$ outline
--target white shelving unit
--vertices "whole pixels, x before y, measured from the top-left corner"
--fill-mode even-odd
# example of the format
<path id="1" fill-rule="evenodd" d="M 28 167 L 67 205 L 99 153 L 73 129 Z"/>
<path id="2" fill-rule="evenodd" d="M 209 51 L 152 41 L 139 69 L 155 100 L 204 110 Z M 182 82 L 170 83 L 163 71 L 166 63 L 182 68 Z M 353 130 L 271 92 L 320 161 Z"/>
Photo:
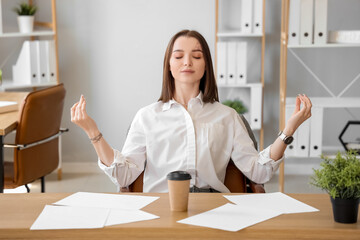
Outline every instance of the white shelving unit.
<path id="1" fill-rule="evenodd" d="M 360 48 L 360 43 L 351 43 L 347 44 L 341 43 L 312 44 L 302 45 L 288 45 L 289 35 L 289 30 L 290 0 L 282 0 L 282 12 L 281 35 L 280 71 L 280 121 L 279 126 L 280 130 L 285 127 L 286 109 L 288 109 L 295 106 L 295 97 L 291 97 L 287 96 L 287 70 L 288 66 L 287 55 L 289 51 L 295 59 L 297 63 L 299 63 L 314 80 L 314 86 L 320 85 L 321 90 L 329 96 L 321 97 L 311 97 L 313 108 L 315 111 L 315 107 L 322 112 L 326 109 L 355 109 L 360 108 L 360 97 L 345 97 L 345 93 L 355 86 L 354 84 L 360 80 L 360 72 L 357 73 L 353 79 L 343 86 L 339 93 L 337 93 L 328 86 L 329 82 L 318 76 L 310 64 L 305 62 L 297 53 L 302 51 L 302 49 L 308 49 L 325 48 L 320 51 L 326 51 L 326 48 Z M 338 147 L 330 146 L 324 146 L 322 141 L 321 146 L 322 154 L 330 156 L 340 150 Z M 279 189 L 282 193 L 284 190 L 284 164 L 281 163 L 279 177 Z M 310 128 L 310 135 L 312 134 L 311 130 L 318 128 L 322 129 L 320 133 L 324 132 L 323 124 L 314 128 Z M 290 155 L 290 157 L 305 157 L 303 156 L 298 156 L 294 155 Z M 341 69 L 329 69 L 330 71 L 335 70 L 341 71 Z M 314 117 L 313 113 L 312 119 L 306 120 L 311 122 Z M 312 145 L 309 143 L 309 150 L 311 150 Z M 340 56 L 334 56 L 334 58 L 338 58 Z M 338 1 L 347 4 L 344 1 Z M 306 156 L 310 158 L 315 156 Z M 327 64 L 325 60 L 323 64 Z M 299 129 L 296 134 L 301 131 Z M 294 51 L 296 48 L 298 52 Z"/>
<path id="2" fill-rule="evenodd" d="M 256 79 L 249 79 L 246 84 L 222 84 L 218 83 L 220 94 L 220 99 L 223 91 L 228 92 L 226 99 L 222 99 L 220 100 L 237 99 L 241 100 L 248 109 L 252 108 L 253 100 L 255 96 L 251 96 L 252 89 L 261 89 L 261 94 L 258 95 L 256 100 L 261 103 L 259 119 L 251 116 L 251 111 L 245 114 L 244 114 L 253 130 L 259 131 L 259 149 L 262 150 L 264 146 L 263 116 L 264 74 L 264 64 L 265 42 L 265 0 L 260 0 L 262 4 L 262 22 L 260 23 L 262 27 L 262 33 L 245 33 L 244 31 L 240 31 L 242 27 L 238 18 L 241 16 L 241 1 L 235 0 L 215 0 L 216 18 L 216 36 L 215 47 L 216 51 L 215 58 L 215 62 L 217 62 L 218 55 L 217 42 L 244 41 L 249 45 L 253 43 L 260 44 L 261 48 L 260 54 L 257 55 L 258 57 L 259 69 L 250 68 L 247 64 L 247 72 L 251 72 L 256 71 L 258 76 Z M 217 72 L 218 66 L 215 67 Z M 230 97 L 228 95 L 236 95 Z"/>
<path id="3" fill-rule="evenodd" d="M 34 31 L 30 33 L 22 33 L 12 30 L 4 31 L 4 26 L 6 26 L 6 22 L 3 18 L 4 14 L 3 15 L 4 8 L 3 6 L 4 2 L 11 3 L 11 1 L 5 0 L 0 0 L 0 41 L 3 39 L 15 38 L 25 40 L 35 40 L 41 37 L 46 37 L 54 40 L 55 44 L 56 66 L 56 82 L 48 83 L 25 84 L 17 85 L 13 83 L 12 79 L 3 79 L 0 89 L 2 91 L 21 89 L 35 89 L 39 87 L 44 87 L 51 86 L 59 84 L 59 77 L 58 54 L 58 47 L 56 19 L 56 0 L 48 0 L 51 1 L 51 22 L 39 22 L 35 21 L 34 26 Z M 11 68 L 7 62 L 10 57 L 15 53 L 15 49 L 9 50 L 9 51 L 8 56 L 0 58 L 0 68 L 3 69 L 5 65 L 7 68 Z M 32 1 L 30 0 L 27 2 L 32 3 Z"/>
<path id="4" fill-rule="evenodd" d="M 313 45 L 288 45 L 287 47 L 288 49 L 295 48 L 334 48 L 351 47 L 360 47 L 360 42 L 359 44 L 353 43 L 346 44 L 344 43 L 327 43 L 329 44 L 319 45 L 315 44 Z"/>
<path id="5" fill-rule="evenodd" d="M 55 34 L 55 32 L 53 31 L 49 31 L 43 30 L 45 31 L 35 31 L 31 33 L 24 33 L 16 32 L 2 33 L 0 34 L 0 38 L 4 38 L 19 37 L 32 37 L 49 36 L 54 36 Z"/>
<path id="6" fill-rule="evenodd" d="M 13 84 L 12 80 L 5 80 L 7 79 L 3 80 L 1 85 L 0 88 L 1 91 L 7 91 L 12 90 L 23 89 L 40 88 L 53 86 L 58 84 L 56 83 L 47 83 L 29 84 L 21 84 L 23 85 L 17 84 Z"/>
<path id="7" fill-rule="evenodd" d="M 35 21 L 34 26 L 34 31 L 30 33 L 21 33 L 13 30 L 4 31 L 6 25 L 6 21 L 4 21 L 4 13 L 3 15 L 4 7 L 4 2 L 12 4 L 17 3 L 17 2 L 9 0 L 0 0 L 0 42 L 7 39 L 12 38 L 21 39 L 21 41 L 28 40 L 32 41 L 37 39 L 41 37 L 49 38 L 54 40 L 55 46 L 56 73 L 56 82 L 41 83 L 33 84 L 27 84 L 15 85 L 11 79 L 3 79 L 0 87 L 0 91 L 15 90 L 24 89 L 29 90 L 34 90 L 41 87 L 47 87 L 59 84 L 59 75 L 58 52 L 58 41 L 56 19 L 56 0 L 48 0 L 51 1 L 51 22 L 41 22 Z M 2 69 L 8 60 L 14 52 L 14 49 L 9 49 L 9 53 L 7 57 L 1 56 L 0 61 L 0 69 Z M 57 172 L 58 177 L 59 181 L 62 177 L 61 160 L 61 139 L 59 140 L 60 148 L 60 153 L 59 164 Z M 33 0 L 28 0 L 28 3 L 32 4 Z M 38 10 L 41 11 L 41 5 Z M 12 66 L 6 66 L 10 68 Z"/>

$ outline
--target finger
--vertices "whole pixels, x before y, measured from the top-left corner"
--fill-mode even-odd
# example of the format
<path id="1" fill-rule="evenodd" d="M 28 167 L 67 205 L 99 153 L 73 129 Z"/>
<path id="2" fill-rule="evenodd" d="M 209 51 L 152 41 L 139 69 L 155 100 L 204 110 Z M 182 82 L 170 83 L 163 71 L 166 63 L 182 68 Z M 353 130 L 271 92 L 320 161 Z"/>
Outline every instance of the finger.
<path id="1" fill-rule="evenodd" d="M 309 118 L 311 115 L 311 106 L 312 106 L 310 101 L 308 97 L 304 94 L 303 95 L 303 100 L 306 107 L 306 109 L 305 113 L 307 118 Z"/>
<path id="2" fill-rule="evenodd" d="M 308 104 L 307 114 L 307 118 L 310 118 L 312 115 L 311 111 L 312 107 L 312 104 L 309 98 L 307 98 Z"/>
<path id="3" fill-rule="evenodd" d="M 72 107 L 71 109 L 73 108 L 77 108 L 76 107 L 79 103 L 80 102 L 76 102 Z"/>
<path id="4" fill-rule="evenodd" d="M 72 122 L 75 118 L 76 114 L 76 110 L 77 106 L 79 103 L 78 101 L 77 103 L 75 103 L 72 107 L 70 111 L 71 111 L 71 120 Z"/>
<path id="5" fill-rule="evenodd" d="M 81 120 L 83 119 L 84 114 L 83 113 L 83 109 L 84 101 L 81 101 L 81 102 L 78 107 L 78 119 Z"/>
<path id="6" fill-rule="evenodd" d="M 305 99 L 308 103 L 308 105 L 311 109 L 312 106 L 312 103 L 309 97 L 304 94 Z"/>
<path id="7" fill-rule="evenodd" d="M 86 101 L 84 98 L 84 101 L 81 107 L 81 109 L 83 116 L 86 116 L 87 115 L 86 108 Z"/>
<path id="8" fill-rule="evenodd" d="M 82 105 L 81 100 L 80 98 L 79 104 L 76 106 L 75 117 L 76 120 L 80 120 L 81 108 L 81 103 Z"/>
<path id="9" fill-rule="evenodd" d="M 300 95 L 299 93 L 296 99 L 296 101 L 294 113 L 296 113 L 300 111 L 300 107 L 301 103 Z"/>

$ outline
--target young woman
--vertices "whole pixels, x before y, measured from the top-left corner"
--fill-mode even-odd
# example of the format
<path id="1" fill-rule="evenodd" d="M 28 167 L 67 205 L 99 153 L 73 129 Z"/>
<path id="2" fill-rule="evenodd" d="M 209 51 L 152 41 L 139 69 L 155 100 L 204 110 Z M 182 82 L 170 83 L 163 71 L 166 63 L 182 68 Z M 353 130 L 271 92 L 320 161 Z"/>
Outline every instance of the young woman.
<path id="1" fill-rule="evenodd" d="M 162 92 L 159 101 L 143 108 L 138 111 L 130 127 L 127 138 L 121 152 L 112 148 L 104 139 L 94 120 L 86 114 L 86 100 L 82 95 L 80 99 L 71 109 L 71 121 L 79 126 L 85 131 L 92 142 L 99 159 L 99 165 L 118 187 L 125 187 L 129 185 L 144 171 L 143 192 L 168 192 L 166 176 L 170 171 L 184 170 L 190 173 L 192 177 L 190 185 L 210 191 L 230 192 L 223 183 L 227 166 L 231 157 L 235 164 L 250 180 L 259 183 L 264 183 L 270 180 L 282 160 L 287 144 L 298 127 L 311 116 L 311 101 L 304 95 L 298 95 L 295 110 L 282 133 L 271 145 L 261 152 L 257 152 L 239 115 L 232 109 L 219 103 L 216 82 L 213 71 L 212 62 L 208 45 L 202 35 L 195 31 L 183 30 L 173 36 L 168 45 L 164 59 L 163 82 Z"/>

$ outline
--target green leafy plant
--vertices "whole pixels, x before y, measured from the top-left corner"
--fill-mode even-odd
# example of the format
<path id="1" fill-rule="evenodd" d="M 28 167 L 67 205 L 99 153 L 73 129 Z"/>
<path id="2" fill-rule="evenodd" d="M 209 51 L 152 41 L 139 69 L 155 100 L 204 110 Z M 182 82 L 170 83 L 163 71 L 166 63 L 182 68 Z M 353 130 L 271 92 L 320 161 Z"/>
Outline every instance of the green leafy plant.
<path id="1" fill-rule="evenodd" d="M 32 16 L 36 13 L 37 9 L 38 8 L 34 5 L 28 4 L 24 2 L 20 4 L 19 5 L 19 6 L 15 8 L 14 7 L 14 11 L 19 15 L 24 16 Z"/>
<path id="2" fill-rule="evenodd" d="M 332 198 L 340 198 L 345 199 L 360 198 L 360 159 L 356 158 L 357 154 L 356 151 L 351 150 L 342 155 L 339 151 L 334 159 L 330 159 L 322 155 L 321 158 L 325 160 L 319 165 L 323 168 L 319 169 L 313 169 L 314 174 L 311 178 L 311 184 L 324 190 L 329 193 Z"/>
<path id="3" fill-rule="evenodd" d="M 235 111 L 239 114 L 243 114 L 247 112 L 248 111 L 247 109 L 242 102 L 243 101 L 237 100 L 227 100 L 223 102 L 223 104 L 232 108 L 236 110 Z"/>

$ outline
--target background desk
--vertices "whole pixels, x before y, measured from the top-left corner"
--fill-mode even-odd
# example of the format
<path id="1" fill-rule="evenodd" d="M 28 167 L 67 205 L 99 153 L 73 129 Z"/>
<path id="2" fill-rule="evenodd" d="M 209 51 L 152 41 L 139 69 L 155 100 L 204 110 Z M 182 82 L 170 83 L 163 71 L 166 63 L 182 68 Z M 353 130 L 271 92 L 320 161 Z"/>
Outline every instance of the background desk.
<path id="1" fill-rule="evenodd" d="M 29 231 L 30 227 L 41 212 L 46 204 L 50 204 L 69 195 L 68 193 L 47 193 L 43 194 L 0 194 L 0 239 L 23 238 L 57 238 L 108 239 L 148 238 L 157 239 L 161 238 L 166 239 L 172 238 L 183 239 L 203 238 L 210 239 L 282 239 L 360 239 L 360 221 L 356 224 L 340 224 L 333 221 L 330 199 L 327 194 L 288 194 L 291 196 L 321 210 L 318 212 L 283 215 L 236 232 L 230 232 L 219 230 L 182 224 L 175 222 L 188 217 L 217 207 L 229 202 L 219 193 L 190 193 L 189 206 L 189 212 L 170 212 L 168 194 L 142 194 L 152 196 L 161 196 L 158 200 L 142 209 L 148 212 L 160 216 L 159 219 L 119 225 L 97 229 L 61 230 L 45 230 Z"/>
<path id="2" fill-rule="evenodd" d="M 4 168 L 3 163 L 4 159 L 3 144 L 4 137 L 9 133 L 15 129 L 16 129 L 17 125 L 18 117 L 18 111 L 11 111 L 13 112 L 1 113 L 0 116 L 0 193 L 4 192 L 3 191 L 4 181 Z M 26 96 L 29 93 L 25 92 L 1 92 L 0 95 L 0 101 L 15 101 L 19 103 L 19 109 L 23 100 Z"/>

